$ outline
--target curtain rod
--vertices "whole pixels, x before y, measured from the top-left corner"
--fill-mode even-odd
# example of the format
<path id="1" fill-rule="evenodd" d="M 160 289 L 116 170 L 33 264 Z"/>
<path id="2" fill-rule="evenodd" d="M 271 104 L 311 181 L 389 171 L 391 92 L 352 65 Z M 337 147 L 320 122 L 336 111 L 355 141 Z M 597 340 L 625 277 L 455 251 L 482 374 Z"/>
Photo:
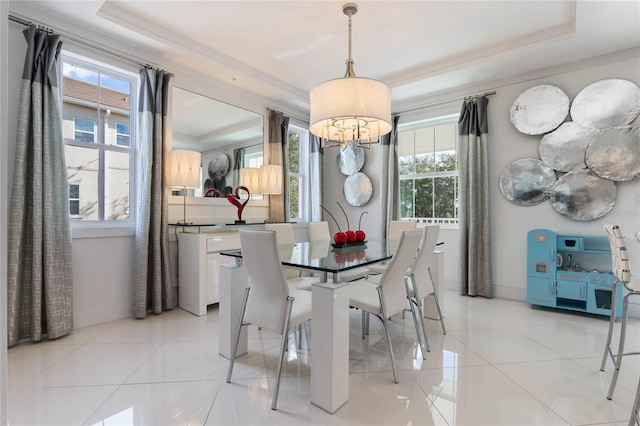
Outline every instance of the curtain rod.
<path id="1" fill-rule="evenodd" d="M 9 20 L 25 26 L 38 25 L 38 27 L 42 28 L 48 32 L 54 31 L 60 35 L 63 38 L 79 44 L 102 52 L 119 58 L 145 68 L 151 68 L 160 71 L 160 68 L 152 66 L 148 63 L 143 63 L 138 59 L 101 46 L 95 45 L 88 42 L 46 26 L 40 23 L 18 17 L 9 13 L 8 18 Z M 171 77 L 175 77 L 174 73 L 169 73 Z"/>
<path id="2" fill-rule="evenodd" d="M 393 116 L 395 116 L 406 113 L 411 112 L 422 110 L 432 107 L 443 105 L 454 101 L 463 100 L 468 100 L 479 97 L 486 96 L 491 96 L 496 94 L 496 91 L 488 91 L 490 92 L 480 93 L 481 94 L 468 95 L 461 98 L 461 97 L 450 98 L 436 103 L 414 108 L 409 109 L 396 112 L 392 113 Z"/>

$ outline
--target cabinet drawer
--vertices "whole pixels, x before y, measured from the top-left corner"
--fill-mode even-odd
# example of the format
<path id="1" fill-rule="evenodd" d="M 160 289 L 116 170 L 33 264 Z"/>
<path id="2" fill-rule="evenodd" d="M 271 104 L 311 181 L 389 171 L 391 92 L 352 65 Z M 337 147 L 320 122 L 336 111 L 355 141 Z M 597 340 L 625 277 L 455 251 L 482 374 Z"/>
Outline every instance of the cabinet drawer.
<path id="1" fill-rule="evenodd" d="M 240 240 L 238 235 L 224 235 L 220 236 L 211 237 L 207 238 L 206 249 L 208 253 L 212 253 L 219 252 L 225 250 L 237 249 L 240 248 Z"/>
<path id="2" fill-rule="evenodd" d="M 586 283 L 581 282 L 567 281 L 562 281 L 558 280 L 557 283 L 557 298 L 568 299 L 586 301 L 587 297 L 587 292 Z"/>

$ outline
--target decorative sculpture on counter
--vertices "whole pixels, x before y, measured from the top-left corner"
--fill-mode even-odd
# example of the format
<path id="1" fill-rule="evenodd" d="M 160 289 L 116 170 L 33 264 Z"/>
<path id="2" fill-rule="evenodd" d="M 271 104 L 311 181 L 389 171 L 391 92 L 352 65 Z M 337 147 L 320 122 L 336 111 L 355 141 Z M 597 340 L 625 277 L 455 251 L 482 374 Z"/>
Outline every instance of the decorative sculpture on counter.
<path id="1" fill-rule="evenodd" d="M 329 214 L 336 224 L 338 231 L 333 235 L 334 243 L 331 244 L 336 248 L 346 247 L 352 245 L 361 245 L 365 243 L 366 234 L 360 228 L 356 231 L 350 230 L 349 222 L 346 213 L 340 204 L 336 202 L 345 216 L 347 224 L 347 231 L 342 232 L 340 226 L 335 218 L 324 206 L 320 205 L 321 208 Z M 369 213 L 365 211 L 360 215 L 359 227 L 360 227 L 362 216 Z"/>
<path id="2" fill-rule="evenodd" d="M 232 204 L 236 206 L 238 210 L 237 212 L 238 220 L 235 221 L 236 224 L 243 224 L 246 222 L 242 218 L 242 213 L 244 208 L 248 202 L 250 198 L 250 194 L 249 189 L 243 186 L 239 186 L 235 189 L 235 193 L 227 195 L 227 200 Z M 246 191 L 247 198 L 244 202 L 240 202 L 241 198 L 240 199 L 239 191 Z"/>

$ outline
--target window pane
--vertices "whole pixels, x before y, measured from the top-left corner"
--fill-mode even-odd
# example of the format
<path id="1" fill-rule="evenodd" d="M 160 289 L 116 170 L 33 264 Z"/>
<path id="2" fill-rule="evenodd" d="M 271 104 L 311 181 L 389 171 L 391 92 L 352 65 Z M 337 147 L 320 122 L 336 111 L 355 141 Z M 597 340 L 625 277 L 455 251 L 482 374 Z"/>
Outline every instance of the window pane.
<path id="1" fill-rule="evenodd" d="M 78 200 L 71 200 L 69 201 L 69 205 L 70 215 L 73 216 L 78 216 L 80 213 L 80 201 Z"/>
<path id="2" fill-rule="evenodd" d="M 95 142 L 95 122 L 89 119 L 75 118 L 74 121 L 74 135 L 73 139 L 77 141 L 92 143 Z"/>
<path id="3" fill-rule="evenodd" d="M 454 202 L 456 197 L 455 177 L 440 177 L 434 179 L 435 207 L 434 217 L 439 218 L 452 218 L 456 217 L 454 206 Z"/>
<path id="4" fill-rule="evenodd" d="M 299 173 L 300 171 L 299 163 L 300 159 L 300 146 L 299 148 L 300 140 L 300 135 L 295 132 L 289 132 L 288 137 L 288 160 L 289 172 L 294 173 Z"/>
<path id="5" fill-rule="evenodd" d="M 79 182 L 78 187 L 82 186 L 82 195 L 76 214 L 79 217 L 73 217 L 72 220 L 99 220 L 98 209 L 99 209 L 98 196 L 99 153 L 98 149 L 65 145 L 65 156 L 67 168 L 67 176 L 69 181 Z"/>
<path id="6" fill-rule="evenodd" d="M 80 188 L 78 184 L 70 184 L 69 187 L 69 199 L 74 199 L 76 200 L 80 198 Z"/>
<path id="7" fill-rule="evenodd" d="M 299 177 L 295 176 L 289 176 L 289 198 L 290 212 L 289 214 L 290 218 L 300 218 L 299 203 Z"/>
<path id="8" fill-rule="evenodd" d="M 416 190 L 415 193 L 415 217 L 420 218 L 433 218 L 433 180 L 430 178 L 425 178 L 423 179 L 417 179 L 415 183 Z"/>
<path id="9" fill-rule="evenodd" d="M 400 213 L 402 218 L 411 218 L 415 217 L 414 208 L 415 210 L 414 195 L 414 179 L 409 179 L 405 180 L 400 180 Z"/>
<path id="10" fill-rule="evenodd" d="M 129 208 L 129 171 L 130 165 L 128 153 L 115 152 L 105 151 L 105 220 L 128 220 L 130 215 Z"/>
<path id="11" fill-rule="evenodd" d="M 435 166 L 435 170 L 440 171 L 451 171 L 456 170 L 455 153 L 457 148 L 456 144 L 457 138 L 456 127 L 456 123 L 451 123 L 447 124 L 441 125 L 435 127 L 435 150 L 438 156 Z"/>

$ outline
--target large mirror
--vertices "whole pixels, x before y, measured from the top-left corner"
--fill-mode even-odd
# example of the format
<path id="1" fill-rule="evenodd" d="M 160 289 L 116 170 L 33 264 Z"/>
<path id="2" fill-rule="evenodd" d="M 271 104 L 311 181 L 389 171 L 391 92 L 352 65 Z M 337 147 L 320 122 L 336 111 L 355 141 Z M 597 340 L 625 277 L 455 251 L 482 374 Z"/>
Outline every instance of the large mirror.
<path id="1" fill-rule="evenodd" d="M 225 196 L 238 185 L 239 167 L 260 167 L 263 162 L 263 116 L 259 114 L 174 86 L 172 102 L 172 122 L 173 148 L 197 151 L 201 153 L 201 183 L 200 188 L 188 193 L 197 197 L 208 196 Z"/>

